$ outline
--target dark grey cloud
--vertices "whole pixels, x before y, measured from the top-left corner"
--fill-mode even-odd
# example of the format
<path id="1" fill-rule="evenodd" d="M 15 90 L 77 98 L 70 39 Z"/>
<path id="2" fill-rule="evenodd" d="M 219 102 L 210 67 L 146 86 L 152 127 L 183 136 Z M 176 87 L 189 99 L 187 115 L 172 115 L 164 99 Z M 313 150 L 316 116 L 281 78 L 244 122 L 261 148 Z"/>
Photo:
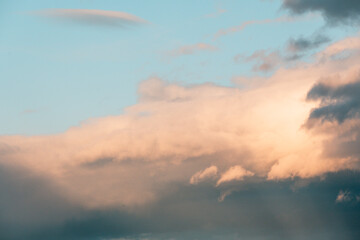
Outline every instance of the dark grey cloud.
<path id="1" fill-rule="evenodd" d="M 294 53 L 301 52 L 317 48 L 321 46 L 321 45 L 330 41 L 330 40 L 331 39 L 324 35 L 317 35 L 311 38 L 300 37 L 298 38 L 291 38 L 288 43 L 287 50 L 290 52 Z"/>
<path id="2" fill-rule="evenodd" d="M 306 123 L 307 128 L 316 128 L 321 127 L 324 123 L 329 122 L 336 123 L 335 127 L 326 129 L 327 133 L 330 134 L 329 139 L 324 142 L 323 154 L 331 158 L 348 158 L 353 159 L 353 164 L 360 168 L 359 158 L 360 160 L 360 81 L 334 86 L 324 83 L 319 83 L 312 87 L 307 96 L 307 100 L 312 101 L 320 101 L 319 106 L 313 109 L 312 110 Z"/>
<path id="3" fill-rule="evenodd" d="M 296 14 L 301 14 L 307 12 L 321 12 L 325 19 L 331 24 L 337 24 L 341 23 L 350 24 L 360 23 L 360 1 L 356 0 L 283 0 L 283 8 L 289 9 L 292 12 Z"/>
<path id="4" fill-rule="evenodd" d="M 321 102 L 320 106 L 312 110 L 310 114 L 309 119 L 319 119 L 331 121 L 337 121 L 338 123 L 342 123 L 347 119 L 358 118 L 360 113 L 360 81 L 337 86 L 333 86 L 323 83 L 319 83 L 314 86 L 307 94 L 307 100 L 320 100 Z"/>
<path id="5" fill-rule="evenodd" d="M 260 178 L 253 178 L 246 182 L 242 182 L 221 188 L 214 188 L 212 184 L 206 182 L 196 185 L 175 182 L 169 187 L 163 189 L 160 200 L 132 209 L 125 209 L 121 206 L 108 208 L 88 209 L 80 206 L 66 198 L 56 185 L 23 169 L 15 169 L 0 165 L 0 239 L 18 240 L 23 239 L 66 239 L 64 240 L 125 238 L 132 239 L 242 239 L 328 239 L 340 239 L 348 240 L 357 239 L 360 235 L 360 204 L 353 202 L 336 203 L 336 199 L 340 190 L 344 189 L 356 195 L 360 195 L 360 176 L 358 172 L 345 171 L 326 175 L 325 180 L 315 179 L 308 184 L 294 191 L 292 187 L 299 179 L 280 181 L 266 181 Z M 234 191 L 222 202 L 218 202 L 219 193 L 230 187 Z"/>

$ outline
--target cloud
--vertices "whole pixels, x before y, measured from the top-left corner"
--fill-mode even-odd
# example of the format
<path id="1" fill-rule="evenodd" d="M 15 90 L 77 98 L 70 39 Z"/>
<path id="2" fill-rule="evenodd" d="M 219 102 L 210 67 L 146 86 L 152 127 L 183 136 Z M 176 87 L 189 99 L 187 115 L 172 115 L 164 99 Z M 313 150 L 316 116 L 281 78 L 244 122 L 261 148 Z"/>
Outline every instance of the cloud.
<path id="1" fill-rule="evenodd" d="M 189 184 L 189 179 L 200 169 L 216 166 L 221 174 L 221 191 L 227 191 L 225 180 L 242 178 L 236 174 L 230 178 L 224 174 L 234 166 L 239 166 L 254 174 L 254 178 L 265 181 L 282 180 L 293 178 L 312 178 L 333 172 L 349 169 L 356 170 L 360 169 L 356 146 L 358 139 L 352 130 L 358 126 L 349 122 L 321 130 L 328 124 L 310 128 L 302 127 L 308 120 L 312 110 L 319 107 L 317 102 L 306 101 L 307 93 L 320 79 L 324 79 L 324 86 L 328 86 L 328 77 L 339 75 L 344 77 L 338 79 L 350 83 L 353 76 L 358 76 L 360 55 L 354 54 L 340 60 L 330 57 L 338 53 L 330 46 L 321 53 L 314 63 L 301 63 L 292 67 L 279 69 L 262 83 L 248 88 L 226 87 L 209 83 L 194 85 L 184 85 L 173 83 L 157 77 L 151 77 L 140 84 L 138 90 L 139 99 L 137 103 L 125 109 L 122 115 L 91 119 L 60 134 L 43 136 L 0 136 L 0 163 L 15 167 L 19 166 L 54 182 L 59 190 L 63 191 L 66 198 L 79 205 L 89 208 L 123 206 L 130 210 L 159 201 L 174 183 Z M 339 51 L 347 50 L 346 45 L 342 43 Z M 195 189 L 202 185 L 190 186 Z M 353 50 L 355 45 L 348 45 Z M 241 184 L 242 180 L 233 184 Z M 339 151 L 345 149 L 353 151 Z M 218 192 L 214 198 L 218 199 Z M 354 94 L 348 96 L 355 98 Z"/>
<path id="2" fill-rule="evenodd" d="M 267 72 L 272 71 L 277 68 L 277 67 L 283 63 L 283 58 L 280 53 L 279 51 L 274 51 L 270 52 L 265 50 L 258 50 L 251 55 L 245 58 L 245 62 L 250 62 L 255 61 L 255 63 L 252 69 L 256 72 Z"/>
<path id="3" fill-rule="evenodd" d="M 357 204 L 347 204 L 345 209 L 339 204 L 334 203 L 334 198 L 338 193 L 338 188 L 344 189 L 350 186 L 349 191 L 354 192 L 360 185 L 358 174 L 347 171 L 327 175 L 321 180 L 316 178 L 308 187 L 293 191 L 289 190 L 296 180 L 290 180 L 279 182 L 272 181 L 260 182 L 242 182 L 243 191 L 232 191 L 225 201 L 219 203 L 215 198 L 220 190 L 211 186 L 201 185 L 193 186 L 186 183 L 172 183 L 168 188 L 164 189 L 159 200 L 133 209 L 128 209 L 121 206 L 91 209 L 81 207 L 63 199 L 63 195 L 46 178 L 39 181 L 29 176 L 30 172 L 15 172 L 5 167 L 0 176 L 0 189 L 7 193 L 0 196 L 0 205 L 4 211 L 0 216 L 0 238 L 12 240 L 29 239 L 61 239 L 65 240 L 80 239 L 172 239 L 239 239 L 239 237 L 253 239 L 263 239 L 302 238 L 318 240 L 320 235 L 325 239 L 339 238 L 339 236 L 350 236 L 346 240 L 357 239 L 360 233 L 357 220 L 360 210 Z M 12 219 L 21 220 L 20 224 Z M 225 190 L 223 194 L 229 191 Z"/>
<path id="4" fill-rule="evenodd" d="M 219 180 L 217 181 L 216 186 L 218 186 L 223 183 L 238 180 L 242 180 L 247 176 L 253 176 L 254 174 L 253 172 L 246 170 L 240 166 L 238 165 L 237 165 L 229 168 L 226 172 L 222 174 Z"/>
<path id="5" fill-rule="evenodd" d="M 352 200 L 351 192 L 347 191 L 343 191 L 341 189 L 338 195 L 337 194 L 336 201 L 337 203 L 344 202 L 348 202 Z"/>
<path id="6" fill-rule="evenodd" d="M 328 140 L 324 143 L 324 150 L 323 154 L 334 159 L 350 159 L 356 163 L 360 158 L 360 152 L 359 148 L 360 140 L 360 100 L 359 96 L 360 92 L 360 84 L 359 71 L 345 77 L 337 76 L 327 79 L 323 79 L 311 88 L 307 95 L 307 101 L 318 101 L 318 105 L 312 109 L 305 125 L 308 129 L 325 134 L 329 136 Z"/>
<path id="7" fill-rule="evenodd" d="M 292 38 L 289 40 L 287 48 L 288 51 L 294 53 L 310 50 L 316 48 L 317 48 L 323 44 L 329 42 L 330 40 L 327 36 L 323 35 L 317 35 L 311 38 L 307 38 L 301 37 L 296 39 Z"/>
<path id="8" fill-rule="evenodd" d="M 218 17 L 223 14 L 227 12 L 227 10 L 222 8 L 218 8 L 217 7 L 216 12 L 208 14 L 207 14 L 203 17 L 208 18 L 214 18 Z"/>
<path id="9" fill-rule="evenodd" d="M 196 43 L 198 44 L 188 45 L 182 46 L 178 48 L 167 53 L 170 56 L 175 57 L 185 55 L 190 55 L 201 52 L 206 51 L 210 51 L 210 52 L 219 50 L 218 49 L 218 48 L 209 44 L 205 43 Z"/>
<path id="10" fill-rule="evenodd" d="M 335 0 L 283 0 L 283 4 L 282 7 L 288 9 L 293 13 L 297 14 L 301 14 L 307 12 L 312 12 L 316 11 L 321 12 L 325 19 L 331 24 L 340 24 L 338 23 L 347 24 L 358 24 L 360 20 L 360 2 L 356 0 L 341 0 L 343 1 Z"/>
<path id="11" fill-rule="evenodd" d="M 241 54 L 235 55 L 234 59 L 235 62 L 254 62 L 252 69 L 255 72 L 269 72 L 273 71 L 282 66 L 285 67 L 295 63 L 305 56 L 307 51 L 317 48 L 323 44 L 330 41 L 330 39 L 323 35 L 316 35 L 311 38 L 307 38 L 301 37 L 296 39 L 292 38 L 289 40 L 285 49 L 275 50 L 272 51 L 268 50 L 258 50 L 249 56 L 245 56 Z"/>
<path id="12" fill-rule="evenodd" d="M 135 24 L 143 24 L 148 23 L 147 21 L 134 15 L 124 12 L 114 11 L 110 11 L 94 9 L 46 9 L 42 10 L 33 12 L 31 13 L 41 16 L 63 20 L 69 20 L 74 22 L 83 24 L 104 26 L 125 27 Z"/>
<path id="13" fill-rule="evenodd" d="M 198 184 L 200 182 L 210 178 L 216 177 L 218 170 L 216 166 L 211 166 L 207 168 L 194 174 L 190 179 L 190 184 Z"/>
<path id="14" fill-rule="evenodd" d="M 356 82 L 352 82 L 336 86 L 332 86 L 328 84 L 324 83 L 318 83 L 308 92 L 307 96 L 307 100 L 312 101 L 321 100 L 321 103 L 319 107 L 313 109 L 310 114 L 309 120 L 316 119 L 326 120 L 331 121 L 336 121 L 339 123 L 343 123 L 346 119 L 360 118 L 360 74 Z"/>
<path id="15" fill-rule="evenodd" d="M 257 25 L 273 23 L 284 22 L 289 22 L 294 20 L 293 18 L 287 17 L 280 17 L 278 18 L 273 19 L 255 20 L 251 20 L 243 22 L 241 25 L 235 26 L 225 29 L 221 29 L 217 31 L 214 35 L 214 39 L 216 39 L 223 36 L 237 32 L 243 31 L 246 27 L 253 25 Z"/>

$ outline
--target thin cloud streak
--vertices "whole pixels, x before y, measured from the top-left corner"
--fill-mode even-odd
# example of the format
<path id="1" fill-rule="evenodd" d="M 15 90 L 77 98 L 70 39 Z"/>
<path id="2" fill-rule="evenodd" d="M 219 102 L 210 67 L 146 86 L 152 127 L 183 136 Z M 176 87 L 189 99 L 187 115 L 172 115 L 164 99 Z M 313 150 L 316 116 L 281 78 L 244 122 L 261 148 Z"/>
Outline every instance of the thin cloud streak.
<path id="1" fill-rule="evenodd" d="M 201 52 L 210 52 L 217 51 L 218 49 L 218 48 L 212 45 L 205 43 L 195 43 L 197 44 L 189 45 L 185 45 L 173 50 L 168 52 L 167 55 L 172 57 L 176 57 L 184 55 L 190 55 Z"/>
<path id="2" fill-rule="evenodd" d="M 94 9 L 43 9 L 45 10 L 35 11 L 30 14 L 32 14 L 52 18 L 63 20 L 69 20 L 78 23 L 92 25 L 115 26 L 120 27 L 124 27 L 128 25 L 135 24 L 145 24 L 149 22 L 134 15 L 125 12 L 115 11 L 110 11 Z"/>
<path id="3" fill-rule="evenodd" d="M 231 27 L 226 29 L 221 29 L 217 32 L 214 35 L 214 39 L 218 39 L 220 37 L 237 32 L 243 31 L 246 27 L 253 25 L 257 25 L 273 23 L 282 22 L 289 22 L 294 21 L 294 18 L 290 17 L 283 16 L 278 18 L 273 19 L 255 20 L 246 21 L 240 25 Z"/>

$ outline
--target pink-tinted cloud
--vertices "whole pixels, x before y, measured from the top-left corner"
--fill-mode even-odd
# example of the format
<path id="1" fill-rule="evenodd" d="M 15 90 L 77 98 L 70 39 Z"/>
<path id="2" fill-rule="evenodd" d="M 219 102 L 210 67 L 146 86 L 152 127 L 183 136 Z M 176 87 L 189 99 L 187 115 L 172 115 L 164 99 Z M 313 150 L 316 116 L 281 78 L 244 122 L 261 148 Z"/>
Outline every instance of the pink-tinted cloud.
<path id="1" fill-rule="evenodd" d="M 216 186 L 218 186 L 223 183 L 238 180 L 236 181 L 242 180 L 247 176 L 253 176 L 254 174 L 253 172 L 249 171 L 238 165 L 237 165 L 229 168 L 226 172 L 222 174 L 219 180 L 217 181 Z"/>
<path id="2" fill-rule="evenodd" d="M 217 51 L 218 49 L 218 48 L 212 45 L 205 43 L 196 43 L 198 44 L 188 45 L 182 46 L 169 52 L 168 53 L 169 56 L 175 57 L 183 55 L 191 55 L 200 52 L 206 51 L 210 52 Z"/>
<path id="3" fill-rule="evenodd" d="M 207 179 L 216 177 L 218 170 L 216 166 L 211 166 L 207 168 L 194 174 L 190 179 L 190 184 L 196 184 Z"/>
<path id="4" fill-rule="evenodd" d="M 0 164 L 23 167 L 56 183 L 71 199 L 89 207 L 120 205 L 132 207 L 155 201 L 161 193 L 166 192 L 171 184 L 175 182 L 188 183 L 195 172 L 198 180 L 215 175 L 215 170 L 202 171 L 210 166 L 216 166 L 221 177 L 217 180 L 223 189 L 227 186 L 224 182 L 238 179 L 251 173 L 265 180 L 278 180 L 296 177 L 309 178 L 344 169 L 359 169 L 359 159 L 344 155 L 334 156 L 326 154 L 327 142 L 339 134 L 329 130 L 332 126 L 326 123 L 318 128 L 310 129 L 302 127 L 307 121 L 311 110 L 319 103 L 306 101 L 306 95 L 319 79 L 329 79 L 333 76 L 341 76 L 341 81 L 348 81 L 358 74 L 359 55 L 354 54 L 340 60 L 330 57 L 326 61 L 322 58 L 314 63 L 301 63 L 291 68 L 284 68 L 277 71 L 263 83 L 248 88 L 224 87 L 208 83 L 190 86 L 175 84 L 156 77 L 151 78 L 141 83 L 138 90 L 139 102 L 125 109 L 124 114 L 89 120 L 60 134 L 44 136 L 0 136 Z M 349 122 L 341 126 L 340 130 L 353 124 Z M 346 46 L 342 45 L 341 51 L 346 50 Z"/>
<path id="5" fill-rule="evenodd" d="M 38 11 L 32 13 L 37 15 L 65 20 L 70 20 L 75 22 L 88 24 L 95 25 L 108 25 L 113 26 L 124 27 L 129 24 L 143 24 L 148 22 L 141 18 L 131 14 L 125 12 L 115 11 L 110 11 L 94 9 L 46 9 Z"/>

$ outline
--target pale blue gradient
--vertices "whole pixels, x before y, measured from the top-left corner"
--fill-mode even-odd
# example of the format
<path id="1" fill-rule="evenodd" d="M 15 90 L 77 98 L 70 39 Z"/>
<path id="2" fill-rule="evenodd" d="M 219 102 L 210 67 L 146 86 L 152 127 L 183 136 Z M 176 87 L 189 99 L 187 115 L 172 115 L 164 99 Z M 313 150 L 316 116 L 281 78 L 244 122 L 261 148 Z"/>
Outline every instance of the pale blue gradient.
<path id="1" fill-rule="evenodd" d="M 251 55 L 254 51 L 263 49 L 272 50 L 284 49 L 289 37 L 309 36 L 324 26 L 324 20 L 320 17 L 307 18 L 302 16 L 297 21 L 250 25 L 242 31 L 214 39 L 214 35 L 218 30 L 240 25 L 245 21 L 254 20 L 273 19 L 287 15 L 286 11 L 280 9 L 281 1 L 199 1 L 122 1 L 88 0 L 48 1 L 42 0 L 24 1 L 2 0 L 0 7 L 0 134 L 24 134 L 31 135 L 59 133 L 90 118 L 121 114 L 124 108 L 137 102 L 137 84 L 149 77 L 155 75 L 169 81 L 174 81 L 186 84 L 197 84 L 208 82 L 229 86 L 233 76 L 254 76 L 264 74 L 252 72 L 252 63 L 235 63 L 233 59 L 236 54 Z M 95 25 L 89 25 L 66 21 L 57 20 L 33 14 L 33 12 L 51 8 L 84 9 L 96 9 L 127 12 L 149 21 L 149 24 L 124 28 Z M 185 45 L 192 45 L 201 42 L 218 47 L 218 51 L 200 52 L 191 55 L 169 57 L 169 52 Z M 330 29 L 325 30 L 335 40 L 354 33 L 355 29 Z M 213 18 L 205 17 L 215 12 L 224 8 L 226 12 Z"/>

